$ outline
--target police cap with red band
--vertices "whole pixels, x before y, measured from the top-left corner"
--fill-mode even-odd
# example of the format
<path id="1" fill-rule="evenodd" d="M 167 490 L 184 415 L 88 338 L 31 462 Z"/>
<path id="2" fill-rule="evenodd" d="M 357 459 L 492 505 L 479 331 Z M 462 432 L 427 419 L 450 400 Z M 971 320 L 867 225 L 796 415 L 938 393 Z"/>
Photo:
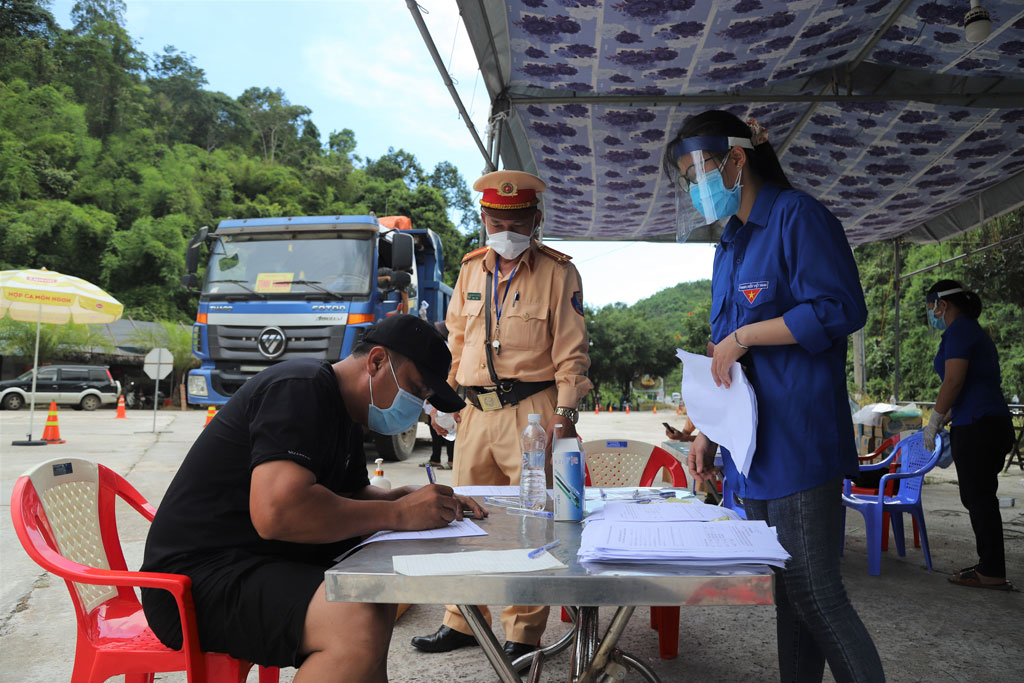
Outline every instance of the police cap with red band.
<path id="1" fill-rule="evenodd" d="M 502 170 L 486 174 L 477 180 L 473 186 L 474 190 L 483 193 L 479 204 L 486 209 L 509 210 L 518 210 L 536 207 L 540 201 L 538 195 L 546 189 L 545 183 L 537 176 L 521 171 Z"/>

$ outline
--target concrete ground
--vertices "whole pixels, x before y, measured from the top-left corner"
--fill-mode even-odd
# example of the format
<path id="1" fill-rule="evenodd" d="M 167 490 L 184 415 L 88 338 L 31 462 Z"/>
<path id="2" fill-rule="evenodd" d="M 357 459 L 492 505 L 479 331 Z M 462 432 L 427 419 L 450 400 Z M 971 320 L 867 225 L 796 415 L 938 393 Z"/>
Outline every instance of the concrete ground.
<path id="1" fill-rule="evenodd" d="M 868 576 L 863 521 L 856 513 L 848 515 L 843 577 L 851 599 L 874 637 L 890 681 L 982 682 L 989 683 L 1021 681 L 1020 662 L 1024 639 L 1024 598 L 1022 594 L 970 589 L 949 584 L 945 578 L 956 569 L 975 563 L 973 533 L 958 498 L 954 468 L 929 474 L 924 499 L 934 571 L 926 571 L 921 550 L 910 548 L 903 559 L 892 549 L 883 556 L 881 577 Z M 14 480 L 26 470 L 43 461 L 62 456 L 82 457 L 108 465 L 129 479 L 153 503 L 158 505 L 164 490 L 204 422 L 206 412 L 166 410 L 158 414 L 154 434 L 152 412 L 130 411 L 126 420 L 115 420 L 113 409 L 87 413 L 61 409 L 59 416 L 60 431 L 67 444 L 41 447 L 12 447 L 10 441 L 25 438 L 29 412 L 0 412 L 0 680 L 16 683 L 51 683 L 70 680 L 76 627 L 65 584 L 44 572 L 26 556 L 11 528 L 9 502 Z M 649 662 L 665 682 L 695 680 L 705 683 L 778 680 L 773 607 L 683 608 L 678 659 L 658 660 L 656 635 L 648 628 L 648 609 L 638 609 L 620 643 L 623 649 Z M 495 677 L 477 647 L 442 655 L 419 654 L 409 643 L 411 636 L 433 632 L 441 621 L 442 606 L 413 606 L 397 623 L 390 651 L 390 680 L 397 682 L 495 681 Z M 668 411 L 655 416 L 650 413 L 583 415 L 578 429 L 586 439 L 629 438 L 661 443 L 663 436 L 662 420 L 681 426 L 681 420 Z M 1016 498 L 1017 507 L 1002 508 L 1009 575 L 1024 585 L 1024 514 L 1024 472 L 1016 468 L 1000 478 L 1000 495 Z M 128 509 L 119 524 L 130 568 L 140 564 L 147 524 Z M 421 482 L 426 478 L 418 463 L 428 459 L 430 441 L 424 438 L 411 461 L 385 464 L 386 476 L 396 485 Z M 567 657 L 564 653 L 547 663 L 544 680 L 567 680 Z M 554 608 L 544 643 L 548 643 L 565 629 Z M 45 408 L 35 415 L 35 436 L 39 438 L 46 416 Z M 185 681 L 182 674 L 157 675 L 159 681 Z M 451 472 L 440 471 L 440 483 L 449 483 Z M 282 681 L 291 681 L 294 670 L 283 670 Z M 368 447 L 368 463 L 376 454 Z M 641 680 L 634 673 L 626 680 Z"/>

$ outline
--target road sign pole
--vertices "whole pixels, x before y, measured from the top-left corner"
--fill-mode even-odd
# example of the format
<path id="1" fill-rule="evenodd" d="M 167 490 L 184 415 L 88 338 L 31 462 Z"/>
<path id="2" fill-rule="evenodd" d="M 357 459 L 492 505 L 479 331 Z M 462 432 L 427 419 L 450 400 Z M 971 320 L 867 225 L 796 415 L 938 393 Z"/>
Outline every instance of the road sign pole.
<path id="1" fill-rule="evenodd" d="M 159 391 L 159 379 L 155 379 L 155 383 L 153 405 L 153 425 L 152 432 L 156 434 L 157 405 L 158 403 Z"/>

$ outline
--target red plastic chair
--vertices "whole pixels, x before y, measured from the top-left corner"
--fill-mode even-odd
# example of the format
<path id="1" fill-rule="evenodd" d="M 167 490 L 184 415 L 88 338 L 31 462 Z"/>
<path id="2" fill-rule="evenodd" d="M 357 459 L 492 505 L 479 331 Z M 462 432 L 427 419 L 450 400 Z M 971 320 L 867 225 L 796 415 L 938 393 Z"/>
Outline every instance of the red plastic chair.
<path id="1" fill-rule="evenodd" d="M 252 664 L 226 655 L 200 651 L 190 581 L 185 575 L 128 571 L 118 535 L 115 512 L 115 501 L 118 496 L 151 522 L 156 510 L 122 476 L 102 465 L 74 458 L 52 460 L 38 465 L 16 481 L 11 502 L 12 525 L 28 555 L 44 569 L 66 580 L 77 618 L 77 644 L 71 683 L 101 683 L 113 676 L 124 674 L 126 683 L 152 683 L 156 672 L 186 671 L 188 683 L 243 683 Z M 183 649 L 173 650 L 164 646 L 151 631 L 134 590 L 137 586 L 171 591 L 178 606 L 183 632 Z M 259 683 L 277 683 L 279 676 L 278 668 L 259 668 Z"/>
<path id="2" fill-rule="evenodd" d="M 677 458 L 661 447 L 640 441 L 626 440 L 600 440 L 583 443 L 586 465 L 585 482 L 587 486 L 651 486 L 662 469 L 667 470 L 673 487 L 687 488 L 687 481 L 684 469 Z M 650 627 L 658 631 L 659 643 L 659 656 L 663 659 L 675 658 L 678 654 L 679 623 L 680 611 L 679 606 L 651 606 L 650 611 Z M 563 621 L 568 621 L 567 616 L 563 611 Z"/>
<path id="3" fill-rule="evenodd" d="M 898 444 L 901 438 L 901 434 L 896 434 L 885 440 L 873 453 L 857 457 L 860 464 L 874 462 L 883 458 Z M 883 512 L 883 518 L 882 527 L 884 531 L 882 538 L 881 551 L 887 551 L 889 544 L 890 512 Z M 859 494 L 874 495 L 878 493 L 878 488 L 853 486 L 851 482 L 850 493 Z M 914 548 L 921 548 L 919 529 L 917 520 L 911 516 L 913 530 Z M 884 495 L 890 497 L 894 496 L 896 480 L 890 479 L 887 483 Z M 897 473 L 900 469 L 899 459 L 895 458 L 890 465 L 888 473 Z"/>

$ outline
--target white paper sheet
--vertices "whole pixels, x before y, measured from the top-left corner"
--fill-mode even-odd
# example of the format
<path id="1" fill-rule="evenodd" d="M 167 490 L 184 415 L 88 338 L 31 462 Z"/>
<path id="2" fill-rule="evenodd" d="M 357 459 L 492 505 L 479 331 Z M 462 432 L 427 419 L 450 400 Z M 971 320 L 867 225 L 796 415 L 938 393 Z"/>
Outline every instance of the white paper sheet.
<path id="1" fill-rule="evenodd" d="M 565 568 L 567 567 L 547 551 L 535 558 L 528 558 L 531 548 L 496 551 L 478 551 L 397 556 L 393 557 L 394 570 L 400 574 L 412 576 L 485 574 L 496 573 L 520 573 Z"/>
<path id="2" fill-rule="evenodd" d="M 728 449 L 737 468 L 745 476 L 749 475 L 750 465 L 756 446 L 757 408 L 755 394 L 739 364 L 735 362 L 730 372 L 731 383 L 729 388 L 716 386 L 711 374 L 712 358 L 689 353 L 677 348 L 677 356 L 684 364 L 681 392 L 687 408 L 687 415 L 700 430 L 712 441 Z"/>
<path id="3" fill-rule="evenodd" d="M 408 540 L 419 540 L 488 535 L 485 531 L 472 521 L 464 518 L 460 521 L 454 521 L 445 527 L 418 531 L 379 531 L 364 541 L 360 546 L 379 541 Z"/>

